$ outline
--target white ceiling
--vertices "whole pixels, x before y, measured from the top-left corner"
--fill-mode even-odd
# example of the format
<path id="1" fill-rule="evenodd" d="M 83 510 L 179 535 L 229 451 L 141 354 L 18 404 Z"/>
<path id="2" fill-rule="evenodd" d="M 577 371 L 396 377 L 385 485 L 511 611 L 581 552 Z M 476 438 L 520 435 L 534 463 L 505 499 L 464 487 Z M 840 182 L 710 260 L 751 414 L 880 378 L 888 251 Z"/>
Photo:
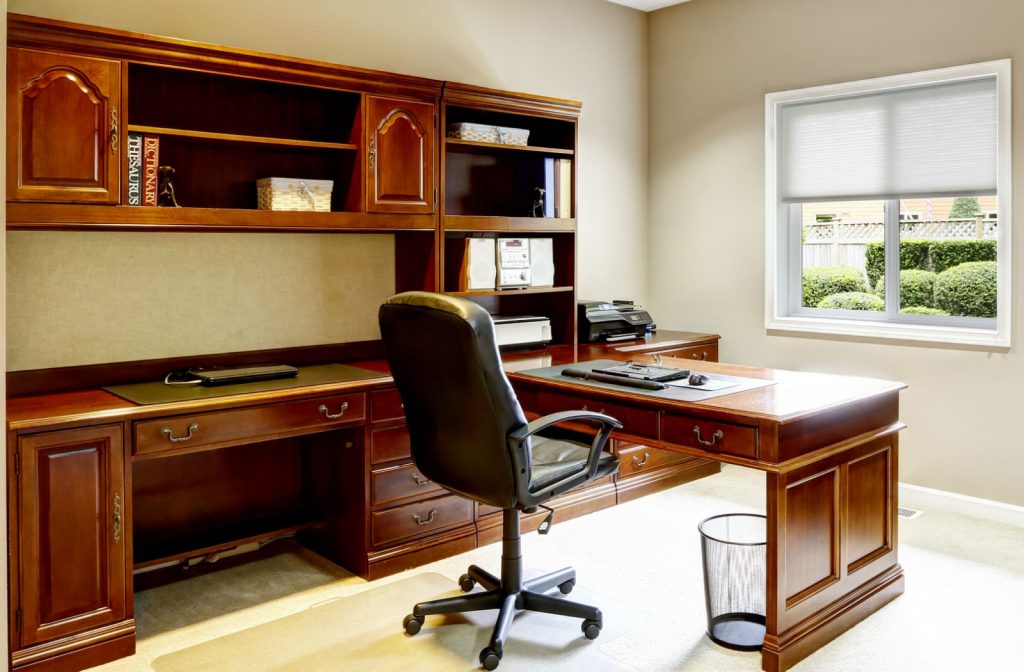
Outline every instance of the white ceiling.
<path id="1" fill-rule="evenodd" d="M 680 4 L 688 0 L 608 0 L 612 2 L 648 12 L 673 5 Z"/>

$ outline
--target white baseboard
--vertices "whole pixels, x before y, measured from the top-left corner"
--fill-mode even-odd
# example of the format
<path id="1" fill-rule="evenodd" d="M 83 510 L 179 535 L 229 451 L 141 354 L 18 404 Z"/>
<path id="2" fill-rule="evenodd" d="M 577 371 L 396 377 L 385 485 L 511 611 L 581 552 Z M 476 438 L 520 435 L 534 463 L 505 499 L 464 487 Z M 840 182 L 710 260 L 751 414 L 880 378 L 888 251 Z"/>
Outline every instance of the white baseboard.
<path id="1" fill-rule="evenodd" d="M 971 516 L 1024 528 L 1024 507 L 905 483 L 899 483 L 899 497 L 900 505 L 925 511 L 935 510 Z"/>

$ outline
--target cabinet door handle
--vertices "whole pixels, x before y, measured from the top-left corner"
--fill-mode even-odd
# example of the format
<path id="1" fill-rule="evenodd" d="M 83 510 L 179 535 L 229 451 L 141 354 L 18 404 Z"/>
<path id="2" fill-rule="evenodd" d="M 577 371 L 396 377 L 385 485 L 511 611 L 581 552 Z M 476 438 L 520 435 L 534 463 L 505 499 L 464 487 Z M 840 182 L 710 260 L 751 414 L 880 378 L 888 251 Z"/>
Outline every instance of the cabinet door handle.
<path id="1" fill-rule="evenodd" d="M 161 431 L 171 443 L 188 441 L 192 438 L 195 431 L 199 429 L 199 424 L 194 422 L 189 425 L 188 432 L 185 436 L 177 437 L 173 435 L 173 430 L 168 427 L 163 427 Z"/>
<path id="2" fill-rule="evenodd" d="M 112 106 L 110 113 L 110 145 L 112 154 L 117 154 L 119 144 L 118 125 L 118 115 L 116 106 Z"/>
<path id="3" fill-rule="evenodd" d="M 693 431 L 699 443 L 706 446 L 713 446 L 720 440 L 724 439 L 724 434 L 721 429 L 717 430 L 713 433 L 710 441 L 703 439 L 701 433 L 699 426 L 695 426 Z"/>
<path id="4" fill-rule="evenodd" d="M 113 500 L 113 540 L 116 545 L 120 540 L 122 521 L 121 502 L 119 493 L 115 492 Z"/>
<path id="5" fill-rule="evenodd" d="M 433 522 L 438 509 L 431 509 L 428 515 L 429 517 L 423 521 L 418 514 L 412 514 L 412 517 L 417 524 L 418 525 L 422 526 Z"/>
<path id="6" fill-rule="evenodd" d="M 349 406 L 348 402 L 343 402 L 340 407 L 338 412 L 334 414 L 330 413 L 328 407 L 322 404 L 318 407 L 318 411 L 326 418 L 331 419 L 336 419 L 342 417 L 348 408 Z"/>
<path id="7" fill-rule="evenodd" d="M 635 455 L 631 457 L 631 461 L 633 465 L 637 468 L 641 468 L 645 466 L 649 462 L 650 453 L 645 451 L 642 459 L 638 459 Z"/>
<path id="8" fill-rule="evenodd" d="M 416 473 L 412 473 L 411 476 L 413 481 L 419 486 L 431 483 L 431 480 L 422 478 L 420 474 Z"/>
<path id="9" fill-rule="evenodd" d="M 369 151 L 368 153 L 369 169 L 371 173 L 375 170 L 376 154 L 376 148 L 375 137 L 371 137 L 369 143 Z"/>
<path id="10" fill-rule="evenodd" d="M 590 410 L 587 405 L 583 405 L 581 410 L 587 412 L 585 411 L 590 411 Z M 601 409 L 597 411 L 597 412 L 601 414 L 605 414 L 605 410 L 606 409 L 602 408 Z"/>
<path id="11" fill-rule="evenodd" d="M 706 361 L 708 358 L 708 352 L 704 351 L 700 353 L 700 357 L 695 351 L 692 355 L 692 359 Z"/>

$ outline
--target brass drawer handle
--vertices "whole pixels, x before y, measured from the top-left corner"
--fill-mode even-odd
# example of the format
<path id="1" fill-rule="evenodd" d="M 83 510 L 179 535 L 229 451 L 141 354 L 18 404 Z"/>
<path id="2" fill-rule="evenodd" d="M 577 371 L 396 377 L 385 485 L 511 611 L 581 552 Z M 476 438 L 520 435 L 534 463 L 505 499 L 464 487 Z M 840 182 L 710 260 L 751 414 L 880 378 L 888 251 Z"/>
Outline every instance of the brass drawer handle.
<path id="1" fill-rule="evenodd" d="M 721 429 L 717 430 L 713 433 L 710 442 L 702 438 L 700 428 L 699 426 L 695 426 L 693 431 L 699 443 L 706 446 L 713 446 L 720 440 L 724 439 L 724 434 Z"/>
<path id="2" fill-rule="evenodd" d="M 369 149 L 368 156 L 369 168 L 370 172 L 374 172 L 376 165 L 376 158 L 377 154 L 376 147 L 375 137 L 371 136 L 369 143 Z"/>
<path id="3" fill-rule="evenodd" d="M 692 355 L 692 359 L 706 361 L 708 358 L 708 354 L 706 351 L 702 351 L 699 357 L 695 351 Z"/>
<path id="4" fill-rule="evenodd" d="M 411 476 L 412 480 L 417 484 L 415 485 L 421 486 L 432 482 L 428 479 L 423 479 L 420 474 L 416 473 L 412 473 Z"/>
<path id="5" fill-rule="evenodd" d="M 120 539 L 122 523 L 121 502 L 119 493 L 115 492 L 113 500 L 113 540 L 115 544 L 119 543 Z"/>
<path id="6" fill-rule="evenodd" d="M 174 443 L 187 441 L 191 439 L 195 431 L 199 429 L 199 424 L 194 422 L 189 425 L 187 435 L 179 437 L 174 436 L 172 430 L 168 427 L 164 427 L 160 430 L 170 442 Z"/>
<path id="7" fill-rule="evenodd" d="M 437 509 L 432 509 L 429 513 L 429 517 L 425 520 L 421 520 L 421 517 L 417 514 L 412 514 L 412 517 L 417 524 L 418 525 L 422 526 L 433 522 L 436 514 L 437 514 Z"/>
<path id="8" fill-rule="evenodd" d="M 633 465 L 637 468 L 641 468 L 647 465 L 650 457 L 650 453 L 645 451 L 642 459 L 638 459 L 635 455 L 631 457 L 631 461 Z"/>
<path id="9" fill-rule="evenodd" d="M 328 407 L 322 404 L 319 406 L 318 410 L 325 418 L 332 419 L 336 419 L 342 417 L 348 408 L 349 406 L 348 402 L 343 402 L 340 407 L 339 412 L 335 414 L 330 413 Z"/>
<path id="10" fill-rule="evenodd" d="M 112 154 L 116 154 L 118 150 L 119 144 L 118 117 L 117 108 L 113 105 L 110 110 L 110 145 Z"/>
<path id="11" fill-rule="evenodd" d="M 581 410 L 586 412 L 590 411 L 590 410 L 587 405 L 583 405 Z M 601 409 L 597 411 L 597 412 L 601 414 L 605 414 L 605 410 L 606 409 L 602 408 Z"/>

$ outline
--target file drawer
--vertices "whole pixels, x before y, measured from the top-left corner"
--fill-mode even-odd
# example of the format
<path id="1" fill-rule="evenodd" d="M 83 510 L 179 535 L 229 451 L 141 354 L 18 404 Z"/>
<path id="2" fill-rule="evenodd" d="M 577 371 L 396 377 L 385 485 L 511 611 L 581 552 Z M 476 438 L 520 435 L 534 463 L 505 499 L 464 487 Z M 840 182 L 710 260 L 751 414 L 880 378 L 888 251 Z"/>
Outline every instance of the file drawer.
<path id="1" fill-rule="evenodd" d="M 413 537 L 430 534 L 446 529 L 471 522 L 472 518 L 472 502 L 457 495 L 448 495 L 438 498 L 412 503 L 371 514 L 371 541 L 375 548 Z"/>
<path id="2" fill-rule="evenodd" d="M 406 425 L 371 430 L 370 451 L 370 461 L 374 464 L 398 460 L 407 460 L 411 457 L 410 438 Z"/>
<path id="3" fill-rule="evenodd" d="M 707 451 L 757 459 L 758 427 L 713 421 L 681 414 L 665 414 L 662 428 L 664 441 L 689 446 Z"/>
<path id="4" fill-rule="evenodd" d="M 606 414 L 615 418 L 623 424 L 622 433 L 654 439 L 658 439 L 658 412 L 651 410 L 643 409 L 604 400 L 596 400 L 569 394 L 542 391 L 538 396 L 539 409 L 542 415 L 567 410 L 588 410 Z M 586 425 L 597 427 L 592 422 Z"/>
<path id="5" fill-rule="evenodd" d="M 371 472 L 371 497 L 373 506 L 394 504 L 402 500 L 419 499 L 443 493 L 443 488 L 430 481 L 420 474 L 415 465 L 407 464 L 402 466 L 383 469 Z"/>
<path id="6" fill-rule="evenodd" d="M 397 389 L 393 388 L 382 390 L 378 390 L 371 393 L 371 418 L 372 422 L 380 422 L 390 420 L 404 419 L 404 407 Z"/>
<path id="7" fill-rule="evenodd" d="M 252 442 L 261 438 L 285 435 L 299 431 L 321 428 L 328 429 L 365 420 L 365 395 L 360 393 L 322 397 L 228 410 L 184 415 L 134 422 L 134 453 L 141 454 Z"/>
<path id="8" fill-rule="evenodd" d="M 620 459 L 620 466 L 618 476 L 620 480 L 632 476 L 681 462 L 691 458 L 683 454 L 642 445 L 619 442 L 616 451 Z"/>

